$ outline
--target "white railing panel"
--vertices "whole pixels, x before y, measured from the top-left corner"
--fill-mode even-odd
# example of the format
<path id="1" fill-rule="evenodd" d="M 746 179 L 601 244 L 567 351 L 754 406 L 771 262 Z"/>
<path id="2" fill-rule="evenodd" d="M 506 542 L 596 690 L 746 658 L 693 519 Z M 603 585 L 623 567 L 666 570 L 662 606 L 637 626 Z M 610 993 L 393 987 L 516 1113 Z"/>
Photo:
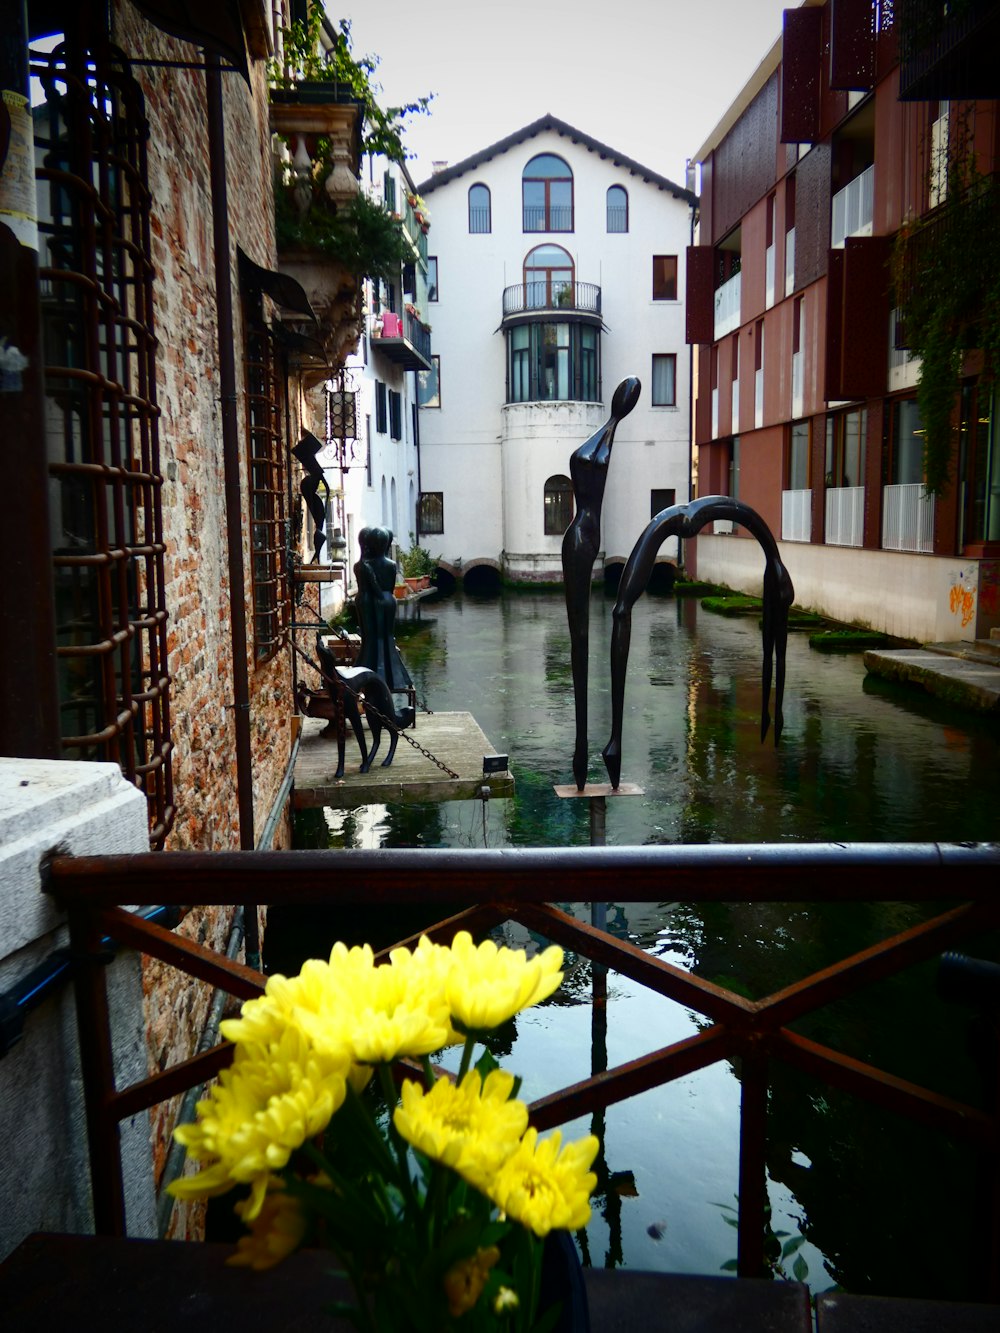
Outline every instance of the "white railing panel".
<path id="1" fill-rule="evenodd" d="M 803 417 L 804 412 L 804 352 L 793 353 L 792 360 L 792 393 L 791 414 L 793 418 Z"/>
<path id="2" fill-rule="evenodd" d="M 812 496 L 811 489 L 782 491 L 782 540 L 791 541 L 807 542 L 811 540 L 811 504 Z"/>
<path id="3" fill-rule="evenodd" d="M 759 370 L 755 371 L 755 382 L 754 386 L 755 394 L 755 412 L 754 425 L 755 429 L 759 429 L 763 426 L 764 416 L 764 378 L 763 367 Z"/>
<path id="4" fill-rule="evenodd" d="M 785 282 L 784 293 L 786 297 L 790 295 L 794 289 L 795 251 L 795 228 L 793 227 L 786 233 L 785 244 Z"/>
<path id="5" fill-rule="evenodd" d="M 714 387 L 711 392 L 711 438 L 716 439 L 719 433 L 719 391 L 718 387 Z"/>
<path id="6" fill-rule="evenodd" d="M 731 390 L 731 429 L 734 434 L 739 433 L 739 379 L 737 378 L 732 381 Z"/>
<path id="7" fill-rule="evenodd" d="M 766 286 L 765 301 L 765 307 L 770 308 L 774 305 L 775 297 L 775 247 L 773 243 L 766 248 L 765 257 L 765 282 Z"/>
<path id="8" fill-rule="evenodd" d="M 922 483 L 888 485 L 883 489 L 882 549 L 928 553 L 933 553 L 934 497 L 926 495 Z"/>
<path id="9" fill-rule="evenodd" d="M 825 500 L 825 540 L 828 545 L 859 547 L 863 546 L 864 504 L 865 487 L 836 487 L 827 490 Z"/>
<path id="10" fill-rule="evenodd" d="M 874 164 L 835 194 L 832 201 L 831 248 L 842 248 L 847 237 L 872 234 L 873 223 L 874 186 Z"/>
<path id="11" fill-rule="evenodd" d="M 714 341 L 739 328 L 741 299 L 741 273 L 738 272 L 716 289 L 714 296 Z"/>

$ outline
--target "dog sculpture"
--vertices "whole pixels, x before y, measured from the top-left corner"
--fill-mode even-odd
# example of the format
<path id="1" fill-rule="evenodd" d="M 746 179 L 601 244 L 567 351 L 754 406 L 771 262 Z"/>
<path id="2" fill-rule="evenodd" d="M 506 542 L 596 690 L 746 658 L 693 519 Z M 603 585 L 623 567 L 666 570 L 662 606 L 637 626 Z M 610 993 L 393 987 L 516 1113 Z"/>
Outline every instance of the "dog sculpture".
<path id="1" fill-rule="evenodd" d="M 342 706 L 344 718 L 350 722 L 361 751 L 360 773 L 369 771 L 379 748 L 383 727 L 391 733 L 388 753 L 381 766 L 391 766 L 401 729 L 414 725 L 414 708 L 408 705 L 397 712 L 386 682 L 376 673 L 365 667 L 342 667 L 337 665 L 330 650 L 317 638 L 316 649 L 325 686 L 324 690 L 312 690 L 300 681 L 297 690 L 297 703 L 300 711 L 307 716 L 329 719 L 320 736 L 336 737 L 338 745 L 338 766 L 334 777 L 340 779 L 344 776 L 345 756 L 344 728 L 337 725 L 338 700 Z M 372 746 L 369 752 L 358 704 L 363 697 L 366 705 L 365 711 L 372 737 Z"/>

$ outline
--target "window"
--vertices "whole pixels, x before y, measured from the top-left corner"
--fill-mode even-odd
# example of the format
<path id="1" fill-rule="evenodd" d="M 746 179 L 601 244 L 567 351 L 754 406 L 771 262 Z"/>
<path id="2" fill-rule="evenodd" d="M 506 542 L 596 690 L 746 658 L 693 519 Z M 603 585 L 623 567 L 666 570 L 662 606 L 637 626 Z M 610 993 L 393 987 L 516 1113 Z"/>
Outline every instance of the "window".
<path id="1" fill-rule="evenodd" d="M 468 195 L 469 227 L 469 234 L 491 233 L 491 198 L 489 188 L 482 184 L 476 184 L 470 187 Z"/>
<path id="2" fill-rule="evenodd" d="M 366 484 L 370 489 L 373 485 L 372 464 L 372 426 L 370 414 L 366 414 L 365 421 L 365 438 L 366 456 L 365 460 L 366 472 Z"/>
<path id="3" fill-rule="evenodd" d="M 557 536 L 562 535 L 569 526 L 573 516 L 573 493 L 570 478 L 564 475 L 556 475 L 548 478 L 544 487 L 544 535 Z"/>
<path id="4" fill-rule="evenodd" d="M 810 423 L 806 421 L 793 423 L 789 432 L 789 446 L 787 468 L 788 482 L 787 489 L 794 491 L 807 490 L 809 486 Z"/>
<path id="5" fill-rule="evenodd" d="M 827 415 L 825 481 L 827 487 L 859 487 L 864 485 L 865 459 L 865 441 L 867 425 L 867 409 L 861 408 L 848 412 Z"/>
<path id="6" fill-rule="evenodd" d="M 385 434 L 387 430 L 387 393 L 385 384 L 378 380 L 375 385 L 376 433 Z"/>
<path id="7" fill-rule="evenodd" d="M 444 533 L 443 504 L 443 492 L 422 492 L 419 499 L 417 516 L 418 530 L 418 535 L 439 535 Z"/>
<path id="8" fill-rule="evenodd" d="M 888 484 L 915 484 L 923 481 L 923 439 L 924 433 L 919 409 L 915 397 L 894 402 L 891 406 L 891 443 Z"/>
<path id="9" fill-rule="evenodd" d="M 573 205 L 573 178 L 571 170 L 561 158 L 551 154 L 541 154 L 532 159 L 525 167 L 522 176 L 523 231 L 528 232 L 572 232 L 574 228 Z"/>
<path id="10" fill-rule="evenodd" d="M 400 393 L 394 390 L 388 390 L 389 432 L 391 438 L 398 441 L 402 439 L 402 398 Z"/>
<path id="11" fill-rule="evenodd" d="M 606 228 L 608 233 L 627 233 L 629 229 L 628 222 L 628 197 L 627 192 L 622 186 L 612 186 L 607 190 L 606 219 Z"/>
<path id="12" fill-rule="evenodd" d="M 440 355 L 431 355 L 432 369 L 419 371 L 417 377 L 418 405 L 422 408 L 440 408 Z"/>
<path id="13" fill-rule="evenodd" d="M 427 298 L 429 302 L 434 302 L 438 301 L 438 260 L 436 256 L 428 256 L 427 292 L 428 292 Z"/>
<path id="14" fill-rule="evenodd" d="M 563 307 L 572 308 L 574 299 L 574 271 L 572 258 L 564 249 L 555 245 L 542 245 L 529 252 L 524 263 L 525 309 Z"/>
<path id="15" fill-rule="evenodd" d="M 555 401 L 578 401 L 595 402 L 600 401 L 599 331 L 592 326 L 577 323 L 554 322 L 519 325 L 510 328 L 507 337 L 508 359 L 508 402 Z"/>
<path id="16" fill-rule="evenodd" d="M 651 400 L 653 406 L 676 406 L 676 354 L 654 354 L 652 358 L 652 379 Z"/>
<path id="17" fill-rule="evenodd" d="M 654 518 L 663 511 L 675 505 L 676 501 L 676 488 L 655 488 L 650 490 L 650 519 Z"/>
<path id="18" fill-rule="evenodd" d="M 387 170 L 384 174 L 383 185 L 383 196 L 386 209 L 390 212 L 396 212 L 396 182 L 393 176 Z"/>
<path id="19" fill-rule="evenodd" d="M 678 264 L 677 256 L 658 255 L 653 257 L 652 300 L 677 301 L 677 286 Z"/>

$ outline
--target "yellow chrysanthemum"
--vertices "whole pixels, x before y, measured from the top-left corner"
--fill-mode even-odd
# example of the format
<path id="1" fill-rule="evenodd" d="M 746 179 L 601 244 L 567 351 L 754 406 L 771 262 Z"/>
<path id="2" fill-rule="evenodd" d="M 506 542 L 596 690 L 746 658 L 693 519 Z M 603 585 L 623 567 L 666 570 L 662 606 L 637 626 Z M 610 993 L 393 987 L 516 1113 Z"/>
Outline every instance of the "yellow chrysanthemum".
<path id="1" fill-rule="evenodd" d="M 504 1161 L 517 1147 L 528 1122 L 527 1106 L 510 1096 L 514 1081 L 513 1076 L 502 1069 L 491 1071 L 483 1083 L 478 1072 L 473 1070 L 466 1074 L 458 1086 L 443 1078 L 436 1081 L 429 1091 L 411 1080 L 403 1081 L 401 1101 L 394 1114 L 394 1125 L 403 1138 L 427 1156 L 450 1167 L 481 1189 Z"/>
<path id="2" fill-rule="evenodd" d="M 490 1271 L 500 1259 L 500 1251 L 494 1246 L 477 1249 L 475 1254 L 453 1264 L 444 1274 L 443 1283 L 448 1303 L 449 1313 L 456 1318 L 464 1314 L 475 1305 L 488 1279 Z"/>
<path id="3" fill-rule="evenodd" d="M 279 1177 L 271 1177 L 267 1182 L 267 1193 L 258 1215 L 250 1221 L 250 1232 L 237 1242 L 237 1251 L 225 1261 L 233 1266 L 248 1266 L 258 1271 L 273 1267 L 299 1246 L 307 1230 L 307 1219 L 298 1200 L 285 1192 L 284 1183 Z M 236 1204 L 234 1211 L 246 1220 L 247 1201 Z"/>
<path id="4" fill-rule="evenodd" d="M 452 1015 L 467 1031 L 475 1032 L 494 1028 L 525 1008 L 540 1002 L 554 992 L 562 980 L 563 950 L 554 945 L 529 960 L 524 951 L 498 947 L 492 940 L 485 940 L 476 947 L 467 931 L 456 935 L 452 945 L 452 965 L 446 988 L 447 999 Z"/>
<path id="5" fill-rule="evenodd" d="M 598 1140 L 592 1135 L 562 1146 L 560 1132 L 556 1131 L 550 1138 L 539 1141 L 534 1127 L 528 1129 L 516 1151 L 508 1157 L 492 1180 L 483 1184 L 488 1195 L 512 1220 L 520 1222 L 542 1238 L 552 1229 L 576 1229 L 586 1224 L 590 1216 L 589 1196 L 596 1184 L 596 1176 L 590 1169 L 599 1147 Z"/>
<path id="6" fill-rule="evenodd" d="M 249 1221 L 260 1214 L 269 1175 L 285 1166 L 292 1152 L 324 1129 L 345 1098 L 349 1060 L 342 1051 L 331 1054 L 313 1050 L 297 1026 L 287 1026 L 279 1041 L 268 1046 L 238 1044 L 233 1066 L 223 1072 L 207 1098 L 197 1103 L 198 1121 L 178 1127 L 173 1134 L 195 1160 L 210 1165 L 193 1177 L 182 1177 L 169 1188 L 179 1198 L 202 1197 L 223 1192 L 236 1182 L 251 1183 L 251 1194 L 244 1217 Z"/>

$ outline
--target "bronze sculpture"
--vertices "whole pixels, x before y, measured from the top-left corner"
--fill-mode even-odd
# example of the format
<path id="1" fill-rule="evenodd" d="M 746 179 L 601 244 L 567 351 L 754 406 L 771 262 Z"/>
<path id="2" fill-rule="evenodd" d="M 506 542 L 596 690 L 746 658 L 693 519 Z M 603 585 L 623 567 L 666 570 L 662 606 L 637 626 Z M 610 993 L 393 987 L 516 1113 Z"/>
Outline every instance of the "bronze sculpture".
<path id="1" fill-rule="evenodd" d="M 380 527 L 366 527 L 358 534 L 362 557 L 354 566 L 357 588 L 355 603 L 361 638 L 361 646 L 355 663 L 356 667 L 365 667 L 381 676 L 392 693 L 412 690 L 412 680 L 399 654 L 394 637 L 396 610 L 395 588 L 398 568 L 388 555 L 393 535 L 390 530 Z"/>
<path id="2" fill-rule="evenodd" d="M 307 431 L 291 451 L 304 467 L 305 475 L 300 482 L 300 492 L 314 523 L 313 540 L 314 550 L 313 561 L 318 562 L 322 547 L 326 541 L 325 525 L 330 492 L 323 469 L 317 456 L 324 444 L 312 433 Z M 320 499 L 319 494 L 320 485 L 325 489 L 326 499 Z"/>
<path id="3" fill-rule="evenodd" d="M 562 563 L 570 639 L 572 676 L 574 689 L 576 735 L 573 759 L 573 774 L 579 791 L 586 786 L 588 751 L 587 703 L 589 624 L 592 570 L 600 545 L 600 516 L 611 453 L 617 424 L 633 409 L 641 391 L 640 380 L 630 377 L 620 383 L 613 398 L 611 414 L 607 422 L 575 451 L 570 460 L 570 471 L 575 503 L 575 514 L 563 537 Z"/>
<path id="4" fill-rule="evenodd" d="M 765 738 L 771 722 L 769 710 L 773 662 L 775 689 L 774 740 L 779 741 L 783 724 L 782 711 L 788 614 L 794 595 L 794 587 L 779 554 L 776 541 L 767 524 L 750 506 L 726 496 L 709 496 L 663 510 L 653 518 L 633 548 L 622 575 L 613 615 L 611 659 L 612 695 L 612 733 L 602 754 L 613 789 L 619 789 L 625 680 L 630 641 L 632 607 L 646 587 L 660 546 L 669 535 L 692 538 L 711 520 L 728 519 L 746 528 L 757 540 L 766 555 L 763 588 L 763 639 L 761 741 Z"/>

